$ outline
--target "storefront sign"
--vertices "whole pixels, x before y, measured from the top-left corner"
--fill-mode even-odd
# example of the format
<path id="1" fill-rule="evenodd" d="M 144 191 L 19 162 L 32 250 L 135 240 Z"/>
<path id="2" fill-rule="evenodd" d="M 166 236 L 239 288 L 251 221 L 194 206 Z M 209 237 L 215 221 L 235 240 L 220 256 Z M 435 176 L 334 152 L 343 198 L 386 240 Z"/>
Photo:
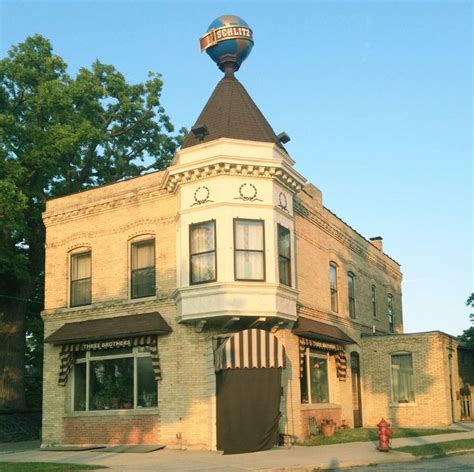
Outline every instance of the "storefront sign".
<path id="1" fill-rule="evenodd" d="M 311 339 L 305 338 L 300 337 L 300 342 L 302 345 L 318 349 L 329 351 L 331 352 L 344 351 L 344 347 L 343 346 L 336 343 L 327 342 L 323 341 L 319 341 Z"/>
<path id="2" fill-rule="evenodd" d="M 120 340 L 105 341 L 89 342 L 80 344 L 80 350 L 83 351 L 91 350 L 114 349 L 121 348 L 132 347 L 132 339 L 122 339 Z"/>
<path id="3" fill-rule="evenodd" d="M 225 26 L 223 27 L 217 28 L 210 31 L 200 38 L 200 46 L 201 52 L 214 45 L 221 41 L 232 39 L 245 39 L 253 41 L 253 33 L 251 29 L 246 27 L 238 26 Z"/>

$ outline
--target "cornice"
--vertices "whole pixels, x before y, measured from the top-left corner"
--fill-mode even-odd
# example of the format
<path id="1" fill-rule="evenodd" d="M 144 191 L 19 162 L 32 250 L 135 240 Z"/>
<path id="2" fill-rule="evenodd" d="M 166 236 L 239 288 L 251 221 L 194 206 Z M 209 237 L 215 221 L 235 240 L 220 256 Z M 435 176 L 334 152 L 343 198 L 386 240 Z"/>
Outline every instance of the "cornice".
<path id="1" fill-rule="evenodd" d="M 175 192 L 179 185 L 222 175 L 250 177 L 265 178 L 271 178 L 275 179 L 288 189 L 294 193 L 301 191 L 305 181 L 299 174 L 284 163 L 280 162 L 271 165 L 267 163 L 256 164 L 241 162 L 229 162 L 225 160 L 218 161 L 220 162 L 198 164 L 197 167 L 185 169 L 175 168 L 177 169 L 169 168 L 163 180 L 163 188 L 165 188 L 170 192 Z"/>
<path id="2" fill-rule="evenodd" d="M 155 199 L 156 200 L 169 198 L 169 194 L 163 192 L 163 188 L 154 186 L 153 188 L 149 188 L 142 190 L 127 192 L 121 195 L 116 195 L 87 204 L 68 207 L 61 211 L 47 211 L 43 213 L 43 221 L 46 227 L 68 220 L 99 214 L 115 209 L 128 206 L 133 205 L 139 202 Z"/>
<path id="3" fill-rule="evenodd" d="M 301 217 L 305 218 L 327 234 L 358 255 L 364 258 L 381 270 L 401 281 L 402 276 L 399 270 L 395 269 L 390 262 L 385 260 L 381 257 L 375 255 L 370 252 L 354 239 L 340 231 L 336 226 L 327 221 L 321 214 L 309 209 L 296 199 L 295 199 L 293 203 L 294 212 Z M 301 234 L 302 233 L 297 230 Z"/>

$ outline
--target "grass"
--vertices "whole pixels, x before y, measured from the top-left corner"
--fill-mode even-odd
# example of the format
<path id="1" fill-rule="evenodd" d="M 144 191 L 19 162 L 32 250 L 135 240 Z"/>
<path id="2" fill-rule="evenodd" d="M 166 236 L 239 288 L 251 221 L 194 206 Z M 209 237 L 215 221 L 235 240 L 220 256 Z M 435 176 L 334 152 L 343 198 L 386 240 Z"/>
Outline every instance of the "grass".
<path id="1" fill-rule="evenodd" d="M 306 446 L 315 446 L 355 442 L 378 441 L 377 429 L 373 428 L 357 428 L 353 429 L 345 429 L 337 430 L 333 436 L 327 437 L 320 435 L 298 442 L 299 445 Z M 423 429 L 401 428 L 391 428 L 394 432 L 393 438 L 415 437 L 442 434 L 459 432 L 460 431 L 449 429 Z"/>
<path id="2" fill-rule="evenodd" d="M 39 462 L 31 463 L 33 462 L 15 462 L 17 463 L 9 462 L 0 462 L 0 472 L 48 472 L 52 471 L 57 472 L 64 472 L 84 470 L 94 470 L 108 468 L 103 466 L 93 465 L 74 464 Z"/>
<path id="3" fill-rule="evenodd" d="M 468 450 L 474 450 L 474 439 L 462 439 L 460 440 L 456 440 L 445 442 L 430 444 L 415 446 L 407 446 L 394 449 L 394 450 L 411 454 L 418 457 L 443 457 L 452 452 Z"/>

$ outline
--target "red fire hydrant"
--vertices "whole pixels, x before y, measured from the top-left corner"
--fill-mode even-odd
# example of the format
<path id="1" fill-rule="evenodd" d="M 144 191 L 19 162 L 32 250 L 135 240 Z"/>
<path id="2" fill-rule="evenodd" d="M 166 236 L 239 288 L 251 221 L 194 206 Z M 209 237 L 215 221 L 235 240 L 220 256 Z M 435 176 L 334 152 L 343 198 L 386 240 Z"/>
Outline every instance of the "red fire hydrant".
<path id="1" fill-rule="evenodd" d="M 390 442 L 393 432 L 390 428 L 390 424 L 383 418 L 377 425 L 378 429 L 377 434 L 379 438 L 379 445 L 377 449 L 380 451 L 387 452 L 390 450 Z"/>

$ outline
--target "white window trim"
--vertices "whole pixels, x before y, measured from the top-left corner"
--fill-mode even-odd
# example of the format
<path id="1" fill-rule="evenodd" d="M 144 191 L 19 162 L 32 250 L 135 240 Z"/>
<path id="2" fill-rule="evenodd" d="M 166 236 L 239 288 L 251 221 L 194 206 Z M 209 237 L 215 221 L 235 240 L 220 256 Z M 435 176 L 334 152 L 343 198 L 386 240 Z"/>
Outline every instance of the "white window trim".
<path id="1" fill-rule="evenodd" d="M 134 370 L 133 388 L 134 392 L 133 408 L 131 410 L 134 411 L 150 410 L 158 408 L 158 395 L 157 398 L 157 407 L 143 407 L 137 408 L 138 391 L 137 366 L 137 358 L 150 357 L 150 352 L 138 352 L 138 347 L 133 347 L 131 353 L 127 354 L 122 354 L 102 356 L 92 356 L 90 355 L 92 351 L 85 351 L 85 357 L 75 361 L 71 374 L 71 412 L 78 413 L 89 413 L 102 412 L 103 410 L 89 410 L 90 390 L 90 361 L 118 359 L 129 358 L 133 358 Z M 75 365 L 86 363 L 86 381 L 85 410 L 75 410 Z M 105 410 L 108 411 L 131 411 L 128 409 L 116 409 L 114 410 Z"/>

